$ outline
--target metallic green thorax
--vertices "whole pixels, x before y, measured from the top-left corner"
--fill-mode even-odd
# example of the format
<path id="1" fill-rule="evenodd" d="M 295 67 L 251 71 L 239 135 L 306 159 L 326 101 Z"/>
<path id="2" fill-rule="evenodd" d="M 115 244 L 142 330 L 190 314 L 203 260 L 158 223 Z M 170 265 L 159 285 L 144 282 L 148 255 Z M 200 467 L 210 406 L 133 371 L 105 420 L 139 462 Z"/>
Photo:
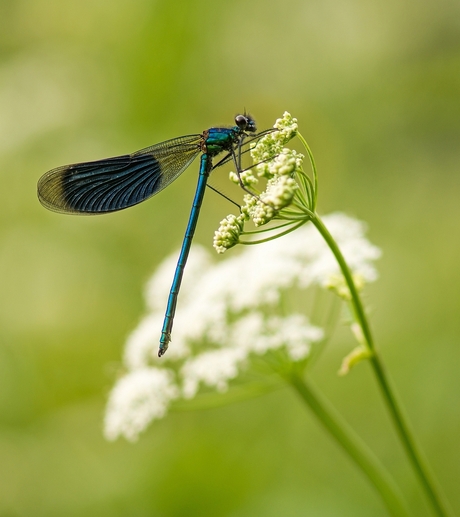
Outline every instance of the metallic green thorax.
<path id="1" fill-rule="evenodd" d="M 238 141 L 243 133 L 243 131 L 237 126 L 230 128 L 226 128 L 218 127 L 209 129 L 203 133 L 204 143 L 204 147 L 203 152 L 207 153 L 211 158 L 224 151 L 230 151 Z"/>

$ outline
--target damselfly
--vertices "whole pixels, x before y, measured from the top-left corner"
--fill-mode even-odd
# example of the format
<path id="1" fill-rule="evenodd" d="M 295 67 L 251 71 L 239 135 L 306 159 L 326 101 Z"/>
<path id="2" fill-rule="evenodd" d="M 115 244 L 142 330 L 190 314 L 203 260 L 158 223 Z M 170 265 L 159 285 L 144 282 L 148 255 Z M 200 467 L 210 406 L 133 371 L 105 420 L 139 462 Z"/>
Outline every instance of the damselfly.
<path id="1" fill-rule="evenodd" d="M 176 179 L 201 152 L 201 159 L 198 182 L 181 250 L 175 272 L 167 304 L 158 353 L 159 358 L 165 353 L 169 345 L 180 285 L 196 226 L 209 175 L 214 168 L 233 159 L 238 174 L 241 170 L 241 150 L 244 140 L 249 136 L 256 138 L 264 133 L 255 136 L 256 128 L 255 122 L 248 114 L 235 116 L 235 127 L 213 127 L 200 134 L 178 137 L 138 151 L 132 154 L 63 166 L 51 170 L 43 175 L 38 182 L 38 197 L 43 206 L 53 211 L 68 214 L 99 214 L 118 211 L 135 205 L 158 193 Z M 222 152 L 227 152 L 226 156 L 213 166 L 212 159 Z"/>

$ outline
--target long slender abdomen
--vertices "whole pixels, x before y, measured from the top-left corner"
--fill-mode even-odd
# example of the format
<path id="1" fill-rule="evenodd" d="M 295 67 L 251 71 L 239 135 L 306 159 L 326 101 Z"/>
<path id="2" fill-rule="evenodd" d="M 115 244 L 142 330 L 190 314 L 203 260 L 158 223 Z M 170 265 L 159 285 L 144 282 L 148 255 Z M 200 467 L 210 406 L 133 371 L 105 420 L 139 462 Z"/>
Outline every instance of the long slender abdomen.
<path id="1" fill-rule="evenodd" d="M 168 300 L 160 341 L 158 356 L 160 357 L 167 351 L 171 338 L 171 334 L 178 296 L 183 275 L 196 227 L 206 187 L 207 181 L 212 165 L 211 160 L 207 154 L 203 154 L 201 158 L 199 177 L 191 211 L 174 276 Z"/>

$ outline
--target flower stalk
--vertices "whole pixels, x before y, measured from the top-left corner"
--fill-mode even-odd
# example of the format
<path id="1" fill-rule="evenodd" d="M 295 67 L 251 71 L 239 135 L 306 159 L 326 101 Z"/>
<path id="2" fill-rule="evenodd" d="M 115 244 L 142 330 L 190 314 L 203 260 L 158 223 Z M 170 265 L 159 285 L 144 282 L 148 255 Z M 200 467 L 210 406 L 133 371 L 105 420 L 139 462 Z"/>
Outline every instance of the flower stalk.
<path id="1" fill-rule="evenodd" d="M 311 382 L 307 382 L 302 376 L 294 371 L 288 380 L 301 398 L 305 402 L 322 424 L 342 448 L 364 473 L 380 495 L 390 514 L 395 517 L 409 517 L 409 513 L 396 484 L 372 452 L 343 419 L 340 415 L 314 387 Z"/>
<path id="2" fill-rule="evenodd" d="M 404 449 L 421 484 L 425 494 L 433 510 L 438 517 L 446 517 L 452 515 L 444 498 L 436 484 L 426 461 L 416 443 L 401 406 L 397 399 L 395 392 L 386 373 L 381 359 L 376 350 L 368 321 L 357 289 L 353 277 L 340 249 L 319 216 L 315 214 L 311 221 L 327 243 L 339 265 L 351 294 L 351 301 L 356 319 L 362 330 L 364 341 L 370 352 L 368 356 L 379 386 Z"/>

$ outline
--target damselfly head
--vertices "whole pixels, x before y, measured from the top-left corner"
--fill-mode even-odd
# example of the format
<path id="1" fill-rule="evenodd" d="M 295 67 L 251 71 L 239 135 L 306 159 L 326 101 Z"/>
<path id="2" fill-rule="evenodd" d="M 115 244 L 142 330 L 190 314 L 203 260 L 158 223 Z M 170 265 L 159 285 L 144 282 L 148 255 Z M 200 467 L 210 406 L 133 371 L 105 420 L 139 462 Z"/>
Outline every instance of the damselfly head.
<path id="1" fill-rule="evenodd" d="M 235 122 L 239 129 L 243 131 L 254 132 L 256 131 L 256 124 L 254 120 L 250 115 L 245 114 L 243 115 L 240 114 L 235 117 Z"/>

